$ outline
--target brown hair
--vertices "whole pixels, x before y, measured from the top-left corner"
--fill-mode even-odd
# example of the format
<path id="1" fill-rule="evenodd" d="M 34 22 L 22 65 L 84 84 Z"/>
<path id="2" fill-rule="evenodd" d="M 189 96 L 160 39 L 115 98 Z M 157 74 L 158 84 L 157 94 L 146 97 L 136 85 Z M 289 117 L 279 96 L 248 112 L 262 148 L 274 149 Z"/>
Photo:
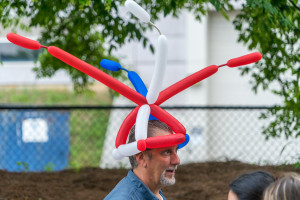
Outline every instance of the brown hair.
<path id="1" fill-rule="evenodd" d="M 150 120 L 148 121 L 147 138 L 156 136 L 158 130 L 166 131 L 172 133 L 172 131 L 170 127 L 163 122 L 156 120 Z M 135 137 L 135 124 L 131 129 L 129 135 L 128 143 L 134 142 L 136 140 Z M 132 169 L 133 169 L 138 166 L 136 160 L 135 155 L 129 157 L 130 165 L 131 163 Z M 151 154 L 149 151 L 148 155 L 151 159 Z"/>
<path id="2" fill-rule="evenodd" d="M 269 186 L 267 188 L 264 192 L 263 200 L 299 200 L 300 196 L 300 176 L 296 173 L 288 173 L 283 176 Z"/>

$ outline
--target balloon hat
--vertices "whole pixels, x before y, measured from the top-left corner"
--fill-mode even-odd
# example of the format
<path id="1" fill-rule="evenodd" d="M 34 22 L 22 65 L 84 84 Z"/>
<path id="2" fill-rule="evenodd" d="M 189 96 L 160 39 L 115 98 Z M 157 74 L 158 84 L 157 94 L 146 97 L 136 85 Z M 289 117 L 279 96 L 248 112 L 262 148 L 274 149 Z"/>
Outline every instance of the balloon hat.
<path id="1" fill-rule="evenodd" d="M 167 39 L 154 24 L 150 22 L 150 17 L 148 13 L 132 0 L 127 0 L 125 3 L 126 8 L 143 22 L 148 23 L 155 27 L 159 32 L 158 43 L 154 73 L 148 90 L 139 76 L 134 72 L 122 68 L 120 64 L 116 62 L 108 60 L 102 60 L 100 64 L 105 68 L 114 71 L 124 70 L 128 72 L 128 76 L 137 91 L 136 91 L 114 78 L 95 67 L 87 63 L 59 48 L 54 46 L 43 46 L 38 42 L 21 36 L 14 33 L 7 34 L 7 39 L 11 42 L 21 47 L 36 50 L 42 48 L 46 48 L 51 55 L 104 84 L 119 93 L 133 102 L 138 106 L 130 112 L 123 122 L 116 137 L 115 145 L 116 149 L 113 150 L 113 158 L 120 159 L 124 157 L 134 155 L 147 149 L 167 147 L 176 145 L 180 148 L 186 145 L 189 141 L 189 137 L 183 125 L 171 115 L 163 109 L 158 106 L 180 92 L 216 73 L 220 67 L 226 66 L 231 67 L 236 67 L 256 62 L 260 60 L 262 56 L 259 52 L 251 53 L 247 55 L 229 60 L 226 64 L 209 66 L 185 78 L 161 91 L 162 81 L 165 73 L 167 53 Z M 147 138 L 147 130 L 149 117 L 150 115 L 167 124 L 175 134 Z M 128 144 L 126 144 L 130 129 L 136 123 L 135 136 L 136 141 Z"/>

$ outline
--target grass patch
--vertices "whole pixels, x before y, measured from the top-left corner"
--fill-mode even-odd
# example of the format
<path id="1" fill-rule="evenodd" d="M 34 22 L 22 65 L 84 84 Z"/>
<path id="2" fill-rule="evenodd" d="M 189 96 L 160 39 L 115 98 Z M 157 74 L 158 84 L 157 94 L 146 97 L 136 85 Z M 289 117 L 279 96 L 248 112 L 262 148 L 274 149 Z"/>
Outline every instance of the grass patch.
<path id="1" fill-rule="evenodd" d="M 111 105 L 112 100 L 111 100 L 110 96 L 106 90 L 96 92 L 91 90 L 78 94 L 65 88 L 38 89 L 36 88 L 20 88 L 22 89 L 14 88 L 12 89 L 0 88 L 0 104 L 36 105 Z"/>
<path id="2" fill-rule="evenodd" d="M 70 127 L 72 135 L 71 142 L 72 146 L 70 154 L 70 168 L 76 168 L 86 166 L 91 166 L 98 167 L 101 158 L 105 136 L 109 118 L 110 110 L 91 110 L 87 111 L 81 110 L 79 111 L 74 111 L 71 116 L 70 121 L 71 124 Z"/>

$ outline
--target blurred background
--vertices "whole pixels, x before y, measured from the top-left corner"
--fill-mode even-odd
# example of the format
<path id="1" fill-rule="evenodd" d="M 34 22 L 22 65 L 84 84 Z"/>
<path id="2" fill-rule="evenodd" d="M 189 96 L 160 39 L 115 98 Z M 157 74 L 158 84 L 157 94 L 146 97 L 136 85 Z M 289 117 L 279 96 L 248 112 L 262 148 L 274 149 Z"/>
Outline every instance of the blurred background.
<path id="1" fill-rule="evenodd" d="M 83 75 L 60 61 L 56 61 L 43 50 L 36 51 L 24 49 L 9 42 L 6 38 L 7 33 L 12 32 L 39 41 L 45 45 L 55 45 L 99 68 L 100 59 L 107 58 L 120 62 L 124 68 L 137 72 L 148 87 L 152 78 L 155 62 L 155 51 L 158 35 L 157 31 L 143 25 L 126 12 L 119 1 L 108 4 L 99 2 L 108 7 L 103 8 L 112 16 L 115 23 L 109 23 L 109 17 L 103 17 L 108 21 L 94 27 L 100 34 L 99 38 L 84 33 L 85 27 L 72 34 L 72 28 L 65 33 L 63 28 L 56 30 L 50 18 L 47 22 L 41 22 L 36 19 L 43 4 L 50 6 L 45 0 L 41 3 L 26 1 L 17 5 L 10 4 L 11 12 L 17 7 L 24 7 L 24 16 L 20 19 L 23 26 L 8 26 L 4 21 L 4 6 L 2 10 L 0 34 L 0 56 L 2 64 L 0 70 L 0 169 L 11 171 L 53 171 L 71 168 L 93 167 L 110 168 L 129 168 L 128 158 L 116 162 L 112 156 L 116 135 L 123 121 L 135 105 L 125 98 L 110 91 L 108 87 Z M 155 10 L 150 4 L 142 3 L 154 17 L 155 23 L 168 39 L 168 53 L 166 74 L 161 83 L 163 89 L 196 72 L 210 65 L 222 65 L 230 59 L 260 50 L 263 55 L 262 63 L 235 68 L 223 67 L 211 77 L 189 88 L 162 104 L 164 108 L 184 125 L 191 139 L 188 145 L 179 151 L 182 164 L 199 162 L 237 160 L 247 163 L 262 165 L 300 164 L 299 126 L 299 63 L 295 58 L 292 70 L 281 56 L 280 52 L 267 52 L 262 44 L 254 45 L 256 39 L 263 43 L 259 35 L 250 36 L 252 43 L 248 43 L 243 31 L 238 29 L 238 16 L 253 12 L 246 9 L 256 9 L 255 5 L 247 5 L 245 1 L 227 3 L 220 8 L 214 3 L 206 4 L 204 11 L 193 12 L 193 4 L 186 7 L 179 4 L 169 10 L 164 9 L 164 16 L 159 10 L 163 5 Z M 98 11 L 94 1 L 90 4 L 71 3 L 59 5 L 65 9 L 63 13 L 58 12 L 58 8 L 52 8 L 58 23 L 64 22 L 71 27 L 76 26 L 77 15 L 81 15 L 82 23 L 92 23 L 87 16 L 90 10 Z M 294 111 L 287 106 L 287 97 L 277 91 L 286 91 L 284 87 L 286 82 L 295 82 L 293 89 Z M 131 87 L 124 71 L 112 75 Z M 37 13 L 29 18 L 25 12 L 28 5 L 32 9 L 36 8 Z M 267 79 L 273 72 L 278 77 L 285 77 L 285 83 L 279 78 L 277 82 Z M 283 63 L 270 63 L 275 53 Z M 102 42 L 99 47 L 95 46 L 90 37 Z M 130 29 L 126 34 L 119 30 L 119 26 Z M 249 17 L 249 27 L 254 27 L 252 19 L 258 15 Z M 290 118 L 277 116 L 281 113 L 289 113 Z M 175 16 L 167 14 L 180 9 Z M 69 16 L 67 6 L 73 7 Z M 112 31 L 104 32 L 108 26 Z M 26 25 L 32 29 L 26 31 Z M 200 21 L 197 14 L 202 14 Z M 123 38 L 120 42 L 116 37 Z M 284 123 L 277 127 L 278 122 Z M 122 23 L 115 24 L 123 19 Z M 101 49 L 98 53 L 95 48 Z M 266 44 L 268 39 L 266 31 Z"/>

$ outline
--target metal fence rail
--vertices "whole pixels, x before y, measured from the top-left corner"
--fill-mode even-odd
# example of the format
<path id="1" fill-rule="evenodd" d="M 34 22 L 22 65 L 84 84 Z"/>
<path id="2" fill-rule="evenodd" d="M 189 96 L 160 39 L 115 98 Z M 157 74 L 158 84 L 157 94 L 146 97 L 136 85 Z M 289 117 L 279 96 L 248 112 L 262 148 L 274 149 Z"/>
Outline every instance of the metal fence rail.
<path id="1" fill-rule="evenodd" d="M 96 167 L 100 166 L 104 168 L 119 167 L 129 167 L 127 159 L 116 161 L 112 158 L 111 153 L 114 148 L 114 141 L 119 128 L 124 119 L 134 107 L 128 106 L 121 106 L 117 107 L 107 106 L 0 106 L 0 169 L 12 171 L 28 171 L 61 170 L 67 168 L 75 168 L 89 166 Z M 185 127 L 191 139 L 189 144 L 178 152 L 182 163 L 216 161 L 237 160 L 249 163 L 262 164 L 280 164 L 286 162 L 292 163 L 298 161 L 300 152 L 299 140 L 288 140 L 284 138 L 270 139 L 267 142 L 262 134 L 262 127 L 266 125 L 268 121 L 259 119 L 259 114 L 269 107 L 234 106 L 227 107 L 221 106 L 186 106 L 184 107 L 162 107 L 168 112 L 178 119 Z"/>

